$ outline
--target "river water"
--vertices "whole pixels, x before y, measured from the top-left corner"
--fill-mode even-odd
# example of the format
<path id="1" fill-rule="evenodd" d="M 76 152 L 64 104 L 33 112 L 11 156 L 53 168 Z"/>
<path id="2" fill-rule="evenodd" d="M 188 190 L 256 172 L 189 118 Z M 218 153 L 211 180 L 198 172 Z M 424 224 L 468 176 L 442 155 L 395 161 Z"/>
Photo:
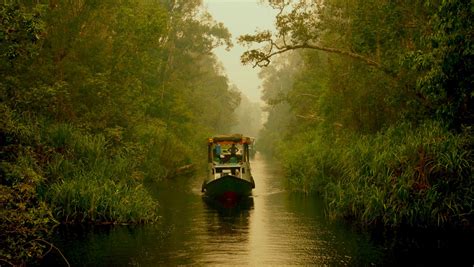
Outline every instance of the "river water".
<path id="1" fill-rule="evenodd" d="M 294 265 L 317 266 L 432 266 L 453 256 L 465 263 L 469 263 L 469 239 L 462 240 L 462 246 L 448 238 L 435 238 L 429 234 L 423 235 L 421 243 L 417 235 L 410 235 L 405 238 L 396 238 L 366 233 L 341 222 L 330 222 L 324 215 L 324 207 L 318 197 L 288 192 L 284 190 L 284 178 L 277 165 L 257 154 L 252 163 L 252 171 L 256 184 L 252 197 L 232 207 L 226 207 L 204 200 L 200 191 L 201 179 L 178 178 L 154 189 L 153 193 L 160 202 L 161 219 L 159 223 L 151 225 L 94 227 L 85 229 L 60 227 L 57 231 L 55 244 L 64 254 L 72 266 L 173 266 L 182 265 L 205 266 L 271 266 Z M 59 265 L 64 264 L 58 253 L 50 252 L 43 263 L 44 266 Z M 452 263 L 457 262 L 451 258 L 448 262 Z"/>

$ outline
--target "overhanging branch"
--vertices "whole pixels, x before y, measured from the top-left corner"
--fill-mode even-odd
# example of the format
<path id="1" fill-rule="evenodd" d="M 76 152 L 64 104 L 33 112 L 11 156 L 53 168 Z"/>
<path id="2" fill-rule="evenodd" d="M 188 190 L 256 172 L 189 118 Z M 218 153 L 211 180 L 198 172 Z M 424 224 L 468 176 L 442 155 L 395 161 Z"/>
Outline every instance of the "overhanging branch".
<path id="1" fill-rule="evenodd" d="M 393 72 L 385 67 L 380 63 L 372 59 L 359 54 L 339 49 L 321 46 L 320 45 L 310 44 L 290 45 L 286 45 L 279 47 L 273 42 L 271 42 L 270 47 L 270 52 L 266 54 L 260 53 L 258 57 L 251 59 L 246 59 L 249 61 L 254 61 L 253 67 L 263 67 L 268 66 L 270 62 L 270 58 L 276 55 L 284 53 L 291 50 L 304 49 L 311 49 L 342 55 L 361 61 L 367 65 L 374 67 L 383 71 L 384 72 L 393 76 Z M 277 48 L 277 50 L 273 52 L 273 48 Z"/>

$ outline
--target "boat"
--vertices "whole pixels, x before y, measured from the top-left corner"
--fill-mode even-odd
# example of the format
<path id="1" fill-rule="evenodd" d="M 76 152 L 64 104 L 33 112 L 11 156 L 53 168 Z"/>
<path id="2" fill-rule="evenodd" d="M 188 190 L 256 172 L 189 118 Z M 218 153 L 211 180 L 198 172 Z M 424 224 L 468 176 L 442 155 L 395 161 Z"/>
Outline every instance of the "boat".
<path id="1" fill-rule="evenodd" d="M 255 183 L 251 173 L 249 147 L 253 144 L 254 138 L 246 137 L 241 134 L 233 134 L 231 135 L 221 135 L 208 138 L 207 147 L 208 145 L 208 172 L 206 177 L 202 184 L 202 191 L 206 196 L 223 200 L 230 201 L 239 199 L 243 197 L 251 195 L 252 191 L 255 187 Z"/>

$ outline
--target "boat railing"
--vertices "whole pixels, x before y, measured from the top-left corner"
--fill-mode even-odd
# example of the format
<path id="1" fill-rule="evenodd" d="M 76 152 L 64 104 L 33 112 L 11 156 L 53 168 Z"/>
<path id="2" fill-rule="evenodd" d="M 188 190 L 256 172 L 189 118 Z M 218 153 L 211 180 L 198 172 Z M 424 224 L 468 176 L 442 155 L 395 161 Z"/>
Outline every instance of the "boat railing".
<path id="1" fill-rule="evenodd" d="M 239 164 L 223 164 L 219 165 L 214 165 L 212 169 L 212 173 L 215 180 L 219 178 L 227 175 L 231 175 L 237 177 L 242 178 L 242 175 L 245 174 L 245 170 L 246 170 L 245 166 L 243 166 Z"/>

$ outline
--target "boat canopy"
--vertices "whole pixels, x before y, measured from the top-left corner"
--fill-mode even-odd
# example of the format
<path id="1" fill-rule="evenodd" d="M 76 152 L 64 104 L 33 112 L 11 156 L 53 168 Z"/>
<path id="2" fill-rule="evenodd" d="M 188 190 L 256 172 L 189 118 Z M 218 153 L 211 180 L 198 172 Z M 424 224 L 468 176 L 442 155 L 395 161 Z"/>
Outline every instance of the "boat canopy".
<path id="1" fill-rule="evenodd" d="M 241 134 L 234 134 L 230 135 L 221 135 L 215 136 L 211 138 L 208 138 L 208 143 L 211 144 L 217 144 L 215 143 L 224 144 L 230 144 L 234 143 L 243 144 L 253 144 L 254 138 L 248 137 L 246 137 Z"/>

